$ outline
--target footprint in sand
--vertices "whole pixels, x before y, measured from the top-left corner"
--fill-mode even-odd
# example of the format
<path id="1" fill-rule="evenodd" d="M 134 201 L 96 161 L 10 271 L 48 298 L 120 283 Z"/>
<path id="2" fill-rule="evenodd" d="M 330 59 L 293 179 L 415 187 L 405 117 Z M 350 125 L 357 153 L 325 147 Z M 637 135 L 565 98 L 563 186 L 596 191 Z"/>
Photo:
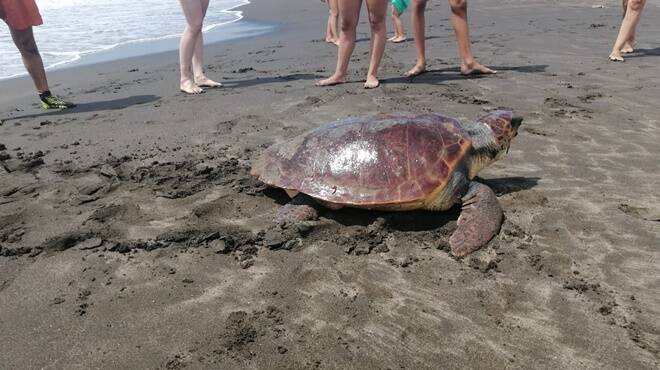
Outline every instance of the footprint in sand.
<path id="1" fill-rule="evenodd" d="M 660 207 L 653 207 L 649 208 L 641 207 L 637 207 L 626 204 L 620 204 L 619 209 L 623 212 L 634 217 L 649 221 L 656 221 L 660 222 Z"/>

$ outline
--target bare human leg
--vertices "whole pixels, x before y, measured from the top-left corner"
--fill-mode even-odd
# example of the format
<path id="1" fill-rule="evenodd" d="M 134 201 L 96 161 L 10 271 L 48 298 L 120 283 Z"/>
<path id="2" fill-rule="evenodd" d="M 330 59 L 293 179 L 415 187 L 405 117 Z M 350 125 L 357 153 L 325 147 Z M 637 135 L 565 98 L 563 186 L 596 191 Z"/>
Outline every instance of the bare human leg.
<path id="1" fill-rule="evenodd" d="M 471 51 L 467 13 L 467 0 L 449 0 L 452 13 L 451 19 L 454 30 L 456 36 L 461 64 L 460 69 L 462 75 L 489 74 L 493 74 L 497 72 L 482 65 L 475 60 Z"/>
<path id="2" fill-rule="evenodd" d="M 394 25 L 394 36 L 387 39 L 387 41 L 395 43 L 400 43 L 405 41 L 406 39 L 403 23 L 401 19 L 401 15 L 395 6 L 392 6 L 391 12 L 393 27 Z"/>
<path id="3" fill-rule="evenodd" d="M 198 86 L 194 81 L 192 72 L 193 58 L 196 51 L 197 43 L 202 30 L 204 14 L 203 0 L 180 0 L 181 5 L 186 19 L 187 24 L 181 39 L 180 46 L 180 71 L 181 75 L 180 82 L 180 90 L 189 94 L 198 94 L 203 92 L 203 89 Z"/>
<path id="4" fill-rule="evenodd" d="M 46 74 L 44 69 L 43 62 L 34 38 L 32 26 L 25 30 L 18 30 L 11 28 L 10 29 L 11 36 L 22 57 L 23 62 L 39 94 L 49 90 Z"/>
<path id="5" fill-rule="evenodd" d="M 19 30 L 9 27 L 12 38 L 22 57 L 23 63 L 33 82 L 39 95 L 40 100 L 40 104 L 43 109 L 64 109 L 76 107 L 74 103 L 67 102 L 56 96 L 51 94 L 48 83 L 42 59 L 35 41 L 32 27 L 23 30 Z"/>
<path id="6" fill-rule="evenodd" d="M 338 0 L 341 29 L 336 70 L 334 74 L 328 78 L 317 82 L 315 86 L 330 86 L 345 83 L 349 62 L 356 43 L 356 30 L 359 19 L 360 11 L 362 0 Z"/>
<path id="7" fill-rule="evenodd" d="M 378 87 L 380 83 L 377 77 L 379 66 L 383 56 L 386 42 L 386 24 L 385 22 L 387 11 L 388 0 L 367 0 L 367 7 L 369 16 L 371 31 L 371 56 L 369 69 L 366 81 L 364 85 L 365 88 L 370 89 Z"/>
<path id="8" fill-rule="evenodd" d="M 325 41 L 332 44 L 338 45 L 339 41 L 338 24 L 339 11 L 338 0 L 326 0 L 328 4 L 329 10 L 329 14 L 326 33 L 326 37 Z"/>
<path id="9" fill-rule="evenodd" d="M 330 15 L 329 15 L 326 27 L 326 31 L 325 40 L 326 42 L 330 43 L 332 39 L 331 28 L 331 24 Z M 329 9 L 330 7 L 330 5 L 329 0 L 321 0 L 321 2 L 326 2 L 328 6 Z"/>
<path id="10" fill-rule="evenodd" d="M 195 47 L 192 59 L 192 68 L 196 85 L 202 88 L 211 88 L 222 87 L 222 84 L 208 78 L 205 74 L 204 70 L 203 45 L 204 45 L 203 38 L 203 32 L 200 31 L 195 42 Z M 202 8 L 202 19 L 205 17 L 210 0 L 201 0 Z"/>
<path id="11" fill-rule="evenodd" d="M 417 53 L 415 66 L 404 74 L 406 77 L 413 77 L 423 73 L 426 71 L 425 44 L 425 11 L 427 0 L 412 0 L 411 9 L 412 26 L 413 30 L 416 52 Z"/>
<path id="12" fill-rule="evenodd" d="M 621 52 L 625 54 L 634 52 L 635 41 L 636 27 L 632 31 L 630 36 L 626 42 L 624 44 L 621 50 Z M 625 18 L 627 11 L 628 4 L 628 0 L 622 0 L 622 6 L 623 10 L 622 14 L 622 18 Z"/>
<path id="13" fill-rule="evenodd" d="M 623 19 L 619 33 L 609 57 L 610 61 L 624 61 L 622 55 L 622 50 L 624 47 L 625 43 L 629 41 L 631 37 L 634 37 L 634 33 L 642 13 L 646 0 L 627 0 L 627 7 L 625 15 Z"/>

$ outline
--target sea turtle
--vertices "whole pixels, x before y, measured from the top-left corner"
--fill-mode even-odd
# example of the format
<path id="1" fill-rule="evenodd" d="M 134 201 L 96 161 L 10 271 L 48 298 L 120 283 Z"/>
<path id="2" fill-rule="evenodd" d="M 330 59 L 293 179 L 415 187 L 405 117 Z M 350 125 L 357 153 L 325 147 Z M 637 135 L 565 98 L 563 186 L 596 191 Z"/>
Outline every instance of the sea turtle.
<path id="1" fill-rule="evenodd" d="M 506 153 L 522 122 L 522 118 L 514 118 L 511 111 L 499 110 L 481 115 L 475 122 L 461 123 L 455 119 L 436 114 L 393 113 L 347 118 L 327 124 L 287 141 L 273 145 L 264 151 L 253 165 L 251 173 L 266 184 L 284 189 L 293 200 L 279 210 L 275 220 L 279 223 L 290 223 L 317 218 L 318 204 L 333 209 L 348 207 L 388 211 L 402 211 L 418 209 L 442 211 L 462 202 L 462 211 L 457 223 L 457 228 L 449 240 L 452 253 L 457 256 L 464 256 L 480 248 L 499 232 L 503 219 L 503 212 L 494 193 L 488 186 L 472 180 L 481 169 L 499 159 Z"/>

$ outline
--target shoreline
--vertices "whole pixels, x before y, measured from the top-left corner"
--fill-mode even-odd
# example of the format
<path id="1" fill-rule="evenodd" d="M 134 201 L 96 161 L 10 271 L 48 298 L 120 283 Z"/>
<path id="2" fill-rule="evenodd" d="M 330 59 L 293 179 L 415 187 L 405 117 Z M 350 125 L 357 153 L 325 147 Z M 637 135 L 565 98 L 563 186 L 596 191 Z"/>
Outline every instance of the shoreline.
<path id="1" fill-rule="evenodd" d="M 178 65 L 178 47 L 162 51 L 123 58 L 107 60 L 101 56 L 100 60 L 92 62 L 58 68 L 47 72 L 48 79 L 51 86 L 51 90 L 59 95 L 78 101 L 75 96 L 58 91 L 58 87 L 70 90 L 84 86 L 86 80 L 93 80 L 107 74 L 115 74 L 138 68 L 142 65 L 163 67 L 174 63 Z M 276 31 L 286 29 L 287 25 L 274 19 L 261 11 L 262 8 L 255 6 L 262 0 L 253 0 L 241 6 L 244 15 L 241 21 L 263 28 L 247 36 L 236 35 L 227 39 L 219 35 L 220 40 L 205 44 L 205 52 L 207 59 L 214 54 L 222 53 L 222 45 L 231 45 L 242 40 L 263 36 Z M 30 78 L 27 74 L 11 78 L 0 79 L 0 89 L 14 92 L 0 98 L 0 105 L 15 105 L 18 111 L 28 110 L 32 103 L 30 99 L 36 94 Z M 240 31 L 242 27 L 236 27 L 234 31 Z M 215 28 L 216 33 L 220 33 L 221 29 Z M 12 117 L 4 117 L 0 117 L 0 119 L 8 119 Z M 238 21 L 228 25 L 236 25 Z M 164 42 L 170 42 L 173 40 L 164 40 Z M 21 101 L 28 104 L 20 104 Z"/>
<path id="2" fill-rule="evenodd" d="M 178 50 L 179 35 L 172 34 L 158 37 L 123 42 L 100 50 L 83 52 L 79 52 L 74 59 L 67 61 L 61 61 L 45 67 L 48 74 L 63 70 L 101 63 L 120 61 L 124 59 L 151 55 Z M 240 13 L 237 19 L 214 25 L 204 27 L 205 42 L 207 46 L 236 39 L 254 37 L 275 31 L 273 26 L 266 23 L 260 23 L 247 21 L 242 23 L 246 18 L 244 12 L 235 10 L 252 4 L 249 0 L 243 0 L 243 3 L 221 11 L 221 13 Z M 0 78 L 0 82 L 20 78 L 29 77 L 26 71 L 22 73 Z M 144 49 L 147 45 L 149 50 Z"/>

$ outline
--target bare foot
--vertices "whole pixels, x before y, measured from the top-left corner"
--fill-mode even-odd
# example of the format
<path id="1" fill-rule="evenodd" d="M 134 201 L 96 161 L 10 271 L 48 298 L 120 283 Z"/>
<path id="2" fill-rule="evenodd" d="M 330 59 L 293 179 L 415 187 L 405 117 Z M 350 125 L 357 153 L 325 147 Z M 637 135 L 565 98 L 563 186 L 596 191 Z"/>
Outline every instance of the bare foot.
<path id="1" fill-rule="evenodd" d="M 327 37 L 325 41 L 328 43 L 331 43 L 337 46 L 339 46 L 339 39 L 335 39 L 328 38 Z"/>
<path id="2" fill-rule="evenodd" d="M 195 79 L 197 86 L 201 87 L 212 88 L 216 88 L 224 86 L 220 83 L 212 80 L 206 77 L 200 77 L 202 78 L 197 78 Z"/>
<path id="3" fill-rule="evenodd" d="M 364 86 L 365 89 L 373 89 L 379 87 L 380 83 L 378 79 L 376 77 L 372 76 L 368 76 Z"/>
<path id="4" fill-rule="evenodd" d="M 403 36 L 394 36 L 386 40 L 389 42 L 396 43 L 401 43 L 407 40 L 405 35 Z"/>
<path id="5" fill-rule="evenodd" d="M 193 81 L 189 80 L 185 80 L 181 82 L 180 86 L 180 90 L 185 93 L 194 95 L 203 93 L 205 91 L 193 82 Z"/>
<path id="6" fill-rule="evenodd" d="M 625 54 L 634 52 L 634 47 L 635 43 L 630 41 L 627 41 L 623 46 L 621 50 L 621 53 Z"/>
<path id="7" fill-rule="evenodd" d="M 326 79 L 322 80 L 316 82 L 315 85 L 319 87 L 328 86 L 332 86 L 345 83 L 346 81 L 345 77 L 334 75 Z"/>
<path id="8" fill-rule="evenodd" d="M 425 63 L 419 63 L 414 66 L 414 67 L 404 74 L 405 77 L 413 77 L 417 76 L 426 72 L 426 67 Z"/>
<path id="9" fill-rule="evenodd" d="M 493 74 L 498 73 L 494 70 L 486 67 L 475 61 L 475 62 L 470 65 L 461 65 L 461 74 L 465 76 L 478 75 L 489 74 Z"/>
<path id="10" fill-rule="evenodd" d="M 621 53 L 612 52 L 609 57 L 609 60 L 615 62 L 624 62 L 624 58 L 619 54 Z"/>

